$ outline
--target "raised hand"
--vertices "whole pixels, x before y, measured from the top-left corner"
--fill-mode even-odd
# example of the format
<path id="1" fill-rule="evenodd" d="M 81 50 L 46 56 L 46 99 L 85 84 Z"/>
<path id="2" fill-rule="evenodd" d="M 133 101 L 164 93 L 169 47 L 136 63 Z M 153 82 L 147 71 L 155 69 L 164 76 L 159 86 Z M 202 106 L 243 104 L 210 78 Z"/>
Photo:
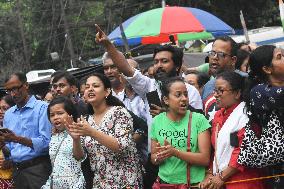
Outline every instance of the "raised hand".
<path id="1" fill-rule="evenodd" d="M 71 132 L 70 129 L 70 128 L 75 127 L 76 127 L 75 124 L 74 119 L 73 121 L 73 117 L 68 115 L 67 119 L 64 119 L 63 123 L 68 133 L 72 138 L 74 140 L 80 140 L 80 136 L 76 134 Z"/>
<path id="2" fill-rule="evenodd" d="M 70 125 L 74 124 L 73 116 L 71 115 L 72 116 L 68 115 L 67 119 L 65 119 L 64 118 L 63 123 L 66 129 L 68 129 Z"/>
<path id="3" fill-rule="evenodd" d="M 165 111 L 164 108 L 161 107 L 154 104 L 150 104 L 150 110 L 149 111 L 150 113 L 153 117 L 159 114 L 160 114 L 160 113 Z"/>
<path id="4" fill-rule="evenodd" d="M 159 147 L 156 147 L 157 151 L 158 151 L 157 156 L 157 161 L 164 161 L 166 159 L 170 157 L 175 156 L 175 155 L 177 151 L 177 149 L 175 149 L 166 139 L 164 141 L 164 145 Z"/>
<path id="5" fill-rule="evenodd" d="M 107 44 L 111 44 L 111 43 L 107 36 L 96 23 L 95 25 L 97 32 L 96 37 L 95 39 L 96 43 L 101 44 L 105 46 L 109 45 Z"/>
<path id="6" fill-rule="evenodd" d="M 71 134 L 71 135 L 78 136 L 91 136 L 92 133 L 94 129 L 84 118 L 82 115 L 79 119 L 78 117 L 77 123 L 75 123 L 71 125 L 70 124 L 69 130 Z"/>

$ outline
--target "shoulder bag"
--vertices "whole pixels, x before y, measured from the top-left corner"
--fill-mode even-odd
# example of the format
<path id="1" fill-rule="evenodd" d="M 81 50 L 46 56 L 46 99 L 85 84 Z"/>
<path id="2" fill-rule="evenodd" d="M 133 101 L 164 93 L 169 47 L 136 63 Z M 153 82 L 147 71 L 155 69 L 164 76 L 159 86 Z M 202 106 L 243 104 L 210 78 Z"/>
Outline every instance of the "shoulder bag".
<path id="1" fill-rule="evenodd" d="M 158 177 L 152 187 L 152 189 L 189 189 L 190 187 L 190 167 L 188 162 L 187 164 L 187 184 L 164 184 L 160 183 L 160 178 Z M 190 114 L 188 124 L 188 130 L 187 147 L 187 152 L 190 152 L 190 144 L 191 128 L 192 112 L 190 112 Z"/>

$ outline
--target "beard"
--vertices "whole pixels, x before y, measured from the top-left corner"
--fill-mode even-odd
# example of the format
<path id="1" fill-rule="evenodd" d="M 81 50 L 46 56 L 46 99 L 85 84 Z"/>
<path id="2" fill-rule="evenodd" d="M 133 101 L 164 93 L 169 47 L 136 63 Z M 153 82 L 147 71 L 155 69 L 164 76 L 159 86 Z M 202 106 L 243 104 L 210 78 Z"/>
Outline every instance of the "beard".
<path id="1" fill-rule="evenodd" d="M 177 74 L 176 67 L 173 68 L 173 69 L 168 72 L 164 71 L 162 68 L 158 68 L 154 76 L 155 79 L 163 82 L 164 81 L 171 77 L 173 77 L 177 76 Z"/>

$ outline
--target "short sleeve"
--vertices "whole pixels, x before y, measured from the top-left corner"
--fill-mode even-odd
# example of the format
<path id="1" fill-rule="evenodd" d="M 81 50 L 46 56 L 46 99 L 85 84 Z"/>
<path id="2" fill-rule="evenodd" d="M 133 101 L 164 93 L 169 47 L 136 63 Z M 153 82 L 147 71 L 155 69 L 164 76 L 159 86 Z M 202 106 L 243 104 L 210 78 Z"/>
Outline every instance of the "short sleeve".
<path id="1" fill-rule="evenodd" d="M 156 120 L 155 117 L 152 123 L 150 135 L 150 138 L 154 140 L 157 140 L 156 129 Z"/>
<path id="2" fill-rule="evenodd" d="M 205 64 L 201 64 L 201 65 L 197 67 L 197 71 L 203 73 L 208 73 L 209 71 L 209 63 L 203 63 Z"/>
<path id="3" fill-rule="evenodd" d="M 199 113 L 193 113 L 195 114 L 197 118 L 197 122 L 198 134 L 199 134 L 205 131 L 210 128 L 211 128 L 211 124 L 210 126 L 209 122 L 205 117 L 205 116 Z"/>

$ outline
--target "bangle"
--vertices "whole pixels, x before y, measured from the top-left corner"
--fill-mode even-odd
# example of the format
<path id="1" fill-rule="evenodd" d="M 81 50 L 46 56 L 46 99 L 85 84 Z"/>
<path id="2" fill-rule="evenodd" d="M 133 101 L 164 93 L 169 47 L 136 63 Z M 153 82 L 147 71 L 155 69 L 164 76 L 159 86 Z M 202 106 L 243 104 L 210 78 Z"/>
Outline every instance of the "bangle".
<path id="1" fill-rule="evenodd" d="M 221 181 L 225 182 L 225 180 L 222 174 L 223 172 L 222 170 L 218 175 Z"/>
<path id="2" fill-rule="evenodd" d="M 175 156 L 178 157 L 178 152 L 179 154 L 180 150 L 175 148 L 176 151 Z"/>

